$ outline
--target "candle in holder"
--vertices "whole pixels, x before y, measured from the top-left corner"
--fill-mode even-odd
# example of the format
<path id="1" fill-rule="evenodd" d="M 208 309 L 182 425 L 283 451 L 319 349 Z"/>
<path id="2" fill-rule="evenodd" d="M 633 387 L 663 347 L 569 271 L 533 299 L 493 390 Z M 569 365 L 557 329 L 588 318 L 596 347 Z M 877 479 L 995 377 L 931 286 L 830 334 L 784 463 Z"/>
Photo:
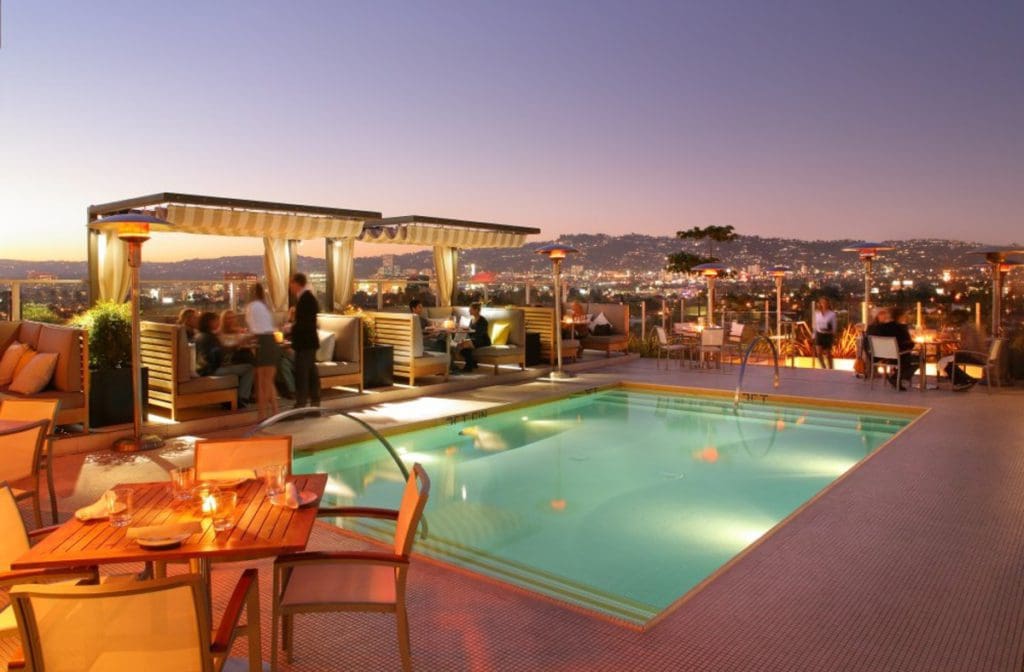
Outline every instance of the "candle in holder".
<path id="1" fill-rule="evenodd" d="M 284 339 L 284 333 L 281 331 L 273 331 L 275 342 L 279 344 L 283 343 Z"/>
<path id="2" fill-rule="evenodd" d="M 212 516 L 216 512 L 217 506 L 217 496 L 220 492 L 219 488 L 209 483 L 203 483 L 196 486 L 192 492 L 194 505 L 198 513 L 204 517 Z"/>
<path id="3" fill-rule="evenodd" d="M 443 328 L 447 330 L 451 330 L 455 328 L 455 321 L 451 319 L 446 319 L 443 323 Z"/>

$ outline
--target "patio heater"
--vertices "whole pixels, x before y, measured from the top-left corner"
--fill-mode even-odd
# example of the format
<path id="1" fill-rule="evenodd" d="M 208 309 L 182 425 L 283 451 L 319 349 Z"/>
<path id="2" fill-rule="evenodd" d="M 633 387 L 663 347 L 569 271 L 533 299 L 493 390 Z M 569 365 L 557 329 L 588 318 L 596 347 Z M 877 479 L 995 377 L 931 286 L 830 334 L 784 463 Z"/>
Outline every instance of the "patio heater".
<path id="1" fill-rule="evenodd" d="M 790 266 L 780 265 L 769 267 L 768 272 L 774 279 L 776 292 L 776 336 L 781 336 L 782 310 L 782 287 L 784 278 L 791 270 Z"/>
<path id="2" fill-rule="evenodd" d="M 1024 249 L 1010 246 L 1004 247 L 994 247 L 980 248 L 967 253 L 972 254 L 984 255 L 986 261 L 990 266 L 992 277 L 992 310 L 991 335 L 994 339 L 1001 334 L 1001 296 L 1004 277 L 1014 265 L 1018 265 L 1021 261 L 1014 259 L 1010 259 L 1008 255 L 1024 254 Z"/>
<path id="3" fill-rule="evenodd" d="M 862 308 L 862 321 L 865 325 L 869 322 L 870 312 L 872 268 L 872 263 L 880 251 L 887 251 L 895 249 L 882 243 L 870 242 L 861 242 L 856 244 L 842 249 L 845 252 L 857 252 L 861 261 L 864 263 L 865 274 L 864 295 L 864 302 Z"/>
<path id="4" fill-rule="evenodd" d="M 149 239 L 150 231 L 170 231 L 174 229 L 171 223 L 143 212 L 128 212 L 99 219 L 91 225 L 99 230 L 115 231 L 119 239 L 126 244 L 130 275 L 132 330 L 131 346 L 133 407 L 133 436 L 118 439 L 114 444 L 114 450 L 121 452 L 134 452 L 159 448 L 163 443 L 162 439 L 155 435 L 142 435 L 142 415 L 143 403 L 141 385 L 140 308 L 139 301 L 140 288 L 139 271 L 141 260 L 142 244 Z"/>
<path id="5" fill-rule="evenodd" d="M 546 255 L 552 262 L 552 273 L 554 297 L 556 330 L 555 337 L 556 359 L 557 365 L 555 370 L 551 372 L 550 377 L 553 380 L 572 378 L 573 374 L 563 371 L 561 323 L 562 324 L 561 267 L 561 262 L 568 254 L 578 252 L 578 250 L 568 246 L 557 243 L 553 243 L 537 248 L 536 253 Z"/>
<path id="6" fill-rule="evenodd" d="M 723 264 L 715 262 L 711 262 L 692 266 L 692 270 L 698 272 L 705 277 L 707 282 L 708 304 L 708 318 L 710 326 L 715 324 L 714 313 L 714 292 L 715 282 L 718 276 L 723 274 L 729 270 L 729 267 Z"/>

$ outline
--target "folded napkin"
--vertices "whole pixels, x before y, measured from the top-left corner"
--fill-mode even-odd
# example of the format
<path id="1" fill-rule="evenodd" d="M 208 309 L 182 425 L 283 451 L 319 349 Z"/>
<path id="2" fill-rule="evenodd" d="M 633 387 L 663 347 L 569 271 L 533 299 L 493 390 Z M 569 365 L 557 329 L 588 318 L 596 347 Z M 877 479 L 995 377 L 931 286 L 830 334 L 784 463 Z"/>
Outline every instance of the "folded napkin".
<path id="1" fill-rule="evenodd" d="M 208 481 L 217 481 L 230 482 L 255 478 L 255 473 L 253 469 L 231 469 L 233 470 L 205 471 L 199 476 L 199 480 Z"/>
<path id="2" fill-rule="evenodd" d="M 108 519 L 109 513 L 106 502 L 106 493 L 103 493 L 97 501 L 87 506 L 77 509 L 74 515 L 79 521 L 84 522 L 93 520 Z"/>
<path id="3" fill-rule="evenodd" d="M 128 528 L 125 536 L 129 539 L 161 539 L 186 534 L 190 535 L 202 531 L 202 524 L 198 521 L 189 521 L 191 522 L 171 523 L 160 525 L 133 527 Z"/>

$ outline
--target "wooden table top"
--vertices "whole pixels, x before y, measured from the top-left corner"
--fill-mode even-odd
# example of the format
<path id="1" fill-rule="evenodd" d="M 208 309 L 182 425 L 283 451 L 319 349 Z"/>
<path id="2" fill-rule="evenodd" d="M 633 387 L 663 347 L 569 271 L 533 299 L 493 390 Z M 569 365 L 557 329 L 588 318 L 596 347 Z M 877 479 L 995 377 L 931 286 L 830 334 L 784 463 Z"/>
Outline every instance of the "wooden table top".
<path id="1" fill-rule="evenodd" d="M 239 499 L 236 511 L 236 526 L 231 530 L 216 534 L 210 519 L 199 516 L 189 502 L 177 504 L 173 500 L 169 482 L 130 484 L 123 485 L 135 489 L 135 510 L 130 527 L 114 528 L 105 520 L 81 522 L 73 517 L 11 564 L 13 569 L 25 569 L 141 561 L 184 560 L 195 557 L 245 559 L 273 556 L 305 550 L 327 481 L 327 474 L 295 475 L 291 478 L 298 490 L 316 492 L 316 502 L 296 510 L 272 504 L 265 494 L 265 486 L 261 480 L 248 481 L 237 488 Z M 200 520 L 203 529 L 177 547 L 160 550 L 146 550 L 126 537 L 126 530 L 135 527 L 193 521 Z"/>

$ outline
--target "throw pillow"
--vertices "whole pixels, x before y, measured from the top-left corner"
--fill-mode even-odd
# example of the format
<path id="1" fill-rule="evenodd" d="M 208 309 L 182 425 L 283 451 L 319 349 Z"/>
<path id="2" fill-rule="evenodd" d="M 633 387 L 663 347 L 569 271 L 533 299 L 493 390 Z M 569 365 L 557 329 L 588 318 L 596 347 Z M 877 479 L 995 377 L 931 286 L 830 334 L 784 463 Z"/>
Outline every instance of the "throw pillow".
<path id="1" fill-rule="evenodd" d="M 593 327 L 592 333 L 596 336 L 608 336 L 613 335 L 612 325 L 608 324 L 600 324 Z"/>
<path id="2" fill-rule="evenodd" d="M 14 375 L 14 370 L 27 346 L 21 343 L 14 341 L 5 351 L 0 361 L 0 386 L 9 385 L 13 379 Z"/>
<path id="3" fill-rule="evenodd" d="M 318 330 L 317 332 L 320 344 L 317 350 L 316 357 L 316 361 L 321 362 L 333 361 L 336 341 L 336 335 L 334 331 Z"/>
<path id="4" fill-rule="evenodd" d="M 38 352 L 29 346 L 26 346 L 14 368 L 12 380 L 17 378 L 21 370 L 34 358 L 37 353 Z"/>
<path id="5" fill-rule="evenodd" d="M 492 345 L 507 345 L 508 339 L 510 332 L 511 326 L 509 322 L 505 320 L 495 320 L 490 325 L 490 339 Z"/>
<path id="6" fill-rule="evenodd" d="M 30 395 L 39 393 L 48 386 L 55 370 L 58 357 L 58 353 L 36 353 L 15 376 L 9 389 L 20 394 Z"/>
<path id="7" fill-rule="evenodd" d="M 610 321 L 607 318 L 603 312 L 600 312 L 593 320 L 590 324 L 591 330 L 598 326 L 607 325 L 611 325 Z"/>

